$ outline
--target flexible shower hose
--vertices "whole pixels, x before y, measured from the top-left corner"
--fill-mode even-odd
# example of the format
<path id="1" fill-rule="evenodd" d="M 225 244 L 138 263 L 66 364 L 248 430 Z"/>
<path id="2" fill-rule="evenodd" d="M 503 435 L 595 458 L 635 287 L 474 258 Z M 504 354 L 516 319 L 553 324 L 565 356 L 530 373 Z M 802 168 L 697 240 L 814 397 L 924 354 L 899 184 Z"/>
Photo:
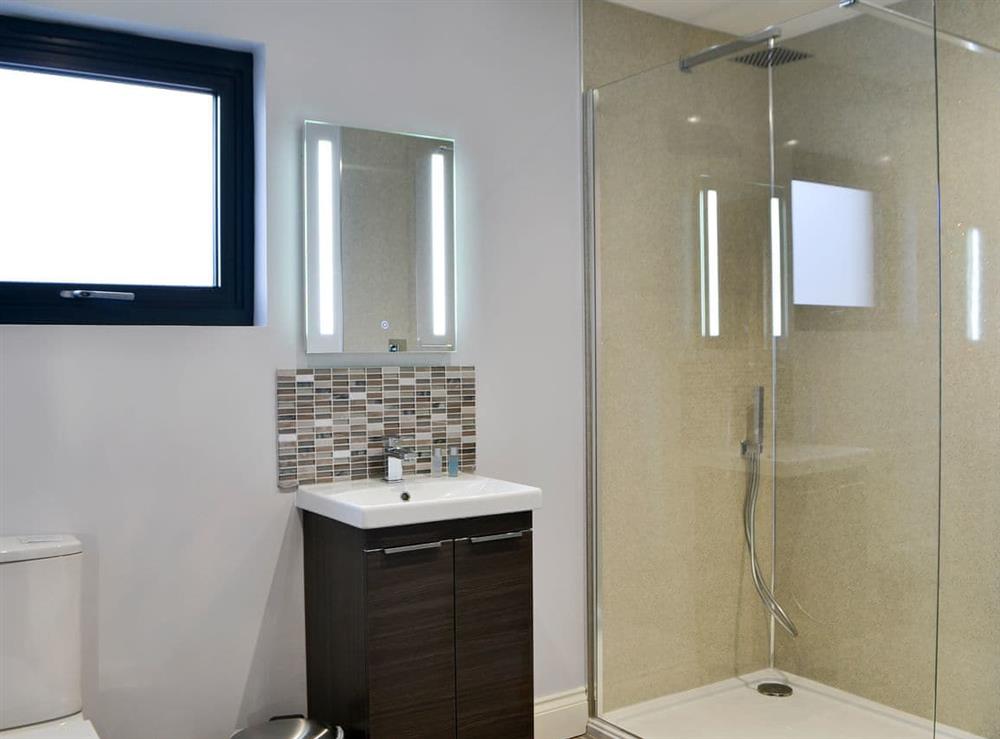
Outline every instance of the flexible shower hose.
<path id="1" fill-rule="evenodd" d="M 765 607 L 784 630 L 794 637 L 798 636 L 798 630 L 793 622 L 783 609 L 767 586 L 761 573 L 757 558 L 755 544 L 755 535 L 756 523 L 755 516 L 759 487 L 760 461 L 760 451 L 758 445 L 744 444 L 744 455 L 747 460 L 747 487 L 744 506 L 744 531 L 749 555 L 752 580 L 756 590 Z"/>

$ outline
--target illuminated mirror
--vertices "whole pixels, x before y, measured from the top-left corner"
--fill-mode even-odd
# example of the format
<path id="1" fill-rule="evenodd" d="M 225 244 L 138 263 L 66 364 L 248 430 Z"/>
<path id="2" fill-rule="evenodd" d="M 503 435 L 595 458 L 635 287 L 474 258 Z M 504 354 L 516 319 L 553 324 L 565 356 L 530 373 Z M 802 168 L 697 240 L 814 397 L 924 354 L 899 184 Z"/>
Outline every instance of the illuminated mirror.
<path id="1" fill-rule="evenodd" d="M 305 125 L 305 230 L 306 344 L 308 353 L 339 352 L 371 353 L 390 352 L 438 352 L 455 350 L 454 145 L 452 140 L 353 128 L 309 121 Z"/>

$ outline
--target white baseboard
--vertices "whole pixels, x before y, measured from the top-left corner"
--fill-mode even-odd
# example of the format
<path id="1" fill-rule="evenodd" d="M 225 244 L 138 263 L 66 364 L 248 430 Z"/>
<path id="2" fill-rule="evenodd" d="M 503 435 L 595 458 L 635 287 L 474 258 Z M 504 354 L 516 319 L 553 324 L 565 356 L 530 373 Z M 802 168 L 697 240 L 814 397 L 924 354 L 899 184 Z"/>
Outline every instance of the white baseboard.
<path id="1" fill-rule="evenodd" d="M 585 734 L 588 720 L 587 692 L 585 686 L 580 688 L 535 699 L 534 739 L 567 739 Z"/>

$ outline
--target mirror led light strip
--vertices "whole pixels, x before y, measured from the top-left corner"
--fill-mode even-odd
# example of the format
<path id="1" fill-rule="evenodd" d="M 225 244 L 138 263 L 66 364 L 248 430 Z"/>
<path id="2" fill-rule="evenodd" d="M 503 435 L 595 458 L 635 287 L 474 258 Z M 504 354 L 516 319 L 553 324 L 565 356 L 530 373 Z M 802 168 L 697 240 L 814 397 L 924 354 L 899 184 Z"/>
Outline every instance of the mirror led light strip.
<path id="1" fill-rule="evenodd" d="M 709 189 L 701 191 L 700 204 L 701 238 L 701 276 L 702 298 L 701 302 L 702 336 L 719 337 L 720 331 L 718 229 L 718 195 L 716 190 Z"/>
<path id="2" fill-rule="evenodd" d="M 305 122 L 305 239 L 306 285 L 306 330 L 307 352 L 343 352 L 343 324 L 340 227 L 341 143 L 339 127 L 315 122 Z"/>
<path id="3" fill-rule="evenodd" d="M 431 196 L 432 266 L 432 331 L 435 336 L 442 337 L 447 334 L 446 259 L 446 243 L 447 239 L 445 189 L 445 154 L 438 152 L 431 155 Z"/>
<path id="4" fill-rule="evenodd" d="M 771 252 L 771 281 L 772 303 L 772 336 L 781 337 L 783 330 L 783 317 L 781 271 L 781 205 L 778 197 L 770 197 L 770 230 Z"/>
<path id="5" fill-rule="evenodd" d="M 317 204 L 318 230 L 319 330 L 320 335 L 329 336 L 335 334 L 334 286 L 333 241 L 334 222 L 333 217 L 333 146 L 331 140 L 319 140 L 317 144 Z"/>
<path id="6" fill-rule="evenodd" d="M 981 254 L 981 233 L 979 228 L 973 227 L 968 230 L 966 238 L 967 244 L 967 337 L 970 341 L 977 342 L 982 339 Z"/>

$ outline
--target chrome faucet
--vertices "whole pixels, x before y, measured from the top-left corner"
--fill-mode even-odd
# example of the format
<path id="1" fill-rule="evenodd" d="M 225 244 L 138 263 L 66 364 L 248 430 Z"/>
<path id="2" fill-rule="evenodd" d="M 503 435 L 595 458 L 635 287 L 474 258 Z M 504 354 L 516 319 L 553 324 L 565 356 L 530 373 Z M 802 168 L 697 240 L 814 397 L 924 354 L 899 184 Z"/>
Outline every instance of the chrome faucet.
<path id="1" fill-rule="evenodd" d="M 383 479 L 387 482 L 401 482 L 403 479 L 403 462 L 409 460 L 416 459 L 416 454 L 411 450 L 399 445 L 399 439 L 396 437 L 387 437 L 385 440 L 384 450 L 386 459 L 386 473 Z"/>

